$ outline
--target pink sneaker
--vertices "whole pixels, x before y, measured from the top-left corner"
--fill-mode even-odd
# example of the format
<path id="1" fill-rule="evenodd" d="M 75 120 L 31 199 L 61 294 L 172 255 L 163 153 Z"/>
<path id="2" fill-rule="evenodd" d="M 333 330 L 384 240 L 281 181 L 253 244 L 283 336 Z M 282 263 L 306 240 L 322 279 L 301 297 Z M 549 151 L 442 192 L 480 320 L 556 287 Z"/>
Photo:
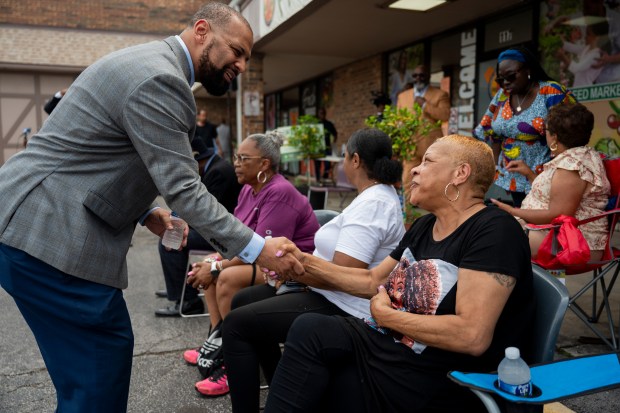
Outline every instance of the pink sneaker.
<path id="1" fill-rule="evenodd" d="M 183 353 L 183 357 L 186 362 L 191 365 L 197 365 L 197 360 L 199 356 L 199 349 L 192 349 L 188 350 Z"/>
<path id="2" fill-rule="evenodd" d="M 225 370 L 225 366 L 222 365 L 220 369 L 216 370 L 212 376 L 195 384 L 196 390 L 203 395 L 208 396 L 221 396 L 229 393 L 229 388 L 227 380 L 227 375 Z"/>

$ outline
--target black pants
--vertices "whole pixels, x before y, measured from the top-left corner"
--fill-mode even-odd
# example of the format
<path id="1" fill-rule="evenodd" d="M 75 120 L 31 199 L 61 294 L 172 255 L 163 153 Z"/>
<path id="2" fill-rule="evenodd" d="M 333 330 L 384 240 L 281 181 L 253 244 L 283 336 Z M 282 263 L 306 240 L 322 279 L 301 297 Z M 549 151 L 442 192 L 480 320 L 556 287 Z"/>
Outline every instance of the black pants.
<path id="1" fill-rule="evenodd" d="M 222 330 L 224 358 L 228 376 L 233 412 L 257 412 L 259 408 L 260 365 L 268 382 L 270 383 L 281 356 L 279 344 L 285 342 L 289 327 L 300 314 L 311 312 L 330 315 L 348 315 L 321 295 L 314 292 L 299 292 L 276 296 L 274 288 L 266 284 L 242 289 L 234 298 L 232 304 L 233 309 L 224 320 Z"/>
<path id="2" fill-rule="evenodd" d="M 369 328 L 359 319 L 326 316 L 318 314 L 304 314 L 297 318 L 290 328 L 283 354 L 271 383 L 264 413 L 285 412 L 368 412 L 377 413 L 406 412 L 427 413 L 478 412 L 485 411 L 475 396 L 468 389 L 454 383 L 447 378 L 447 366 L 440 366 L 427 358 L 416 354 L 406 346 L 395 343 L 391 336 L 381 334 Z"/>
<path id="3" fill-rule="evenodd" d="M 180 301 L 183 286 L 185 278 L 185 273 L 187 266 L 189 251 L 193 249 L 200 250 L 215 250 L 195 229 L 190 228 L 187 241 L 187 246 L 180 251 L 174 250 L 167 251 L 159 241 L 158 249 L 166 286 L 167 294 L 168 299 L 172 301 Z M 191 285 L 187 285 L 185 292 L 185 299 L 192 299 L 198 297 L 198 290 L 193 288 Z"/>
<path id="4" fill-rule="evenodd" d="M 317 182 L 317 183 L 320 182 L 321 178 L 321 164 L 325 165 L 324 166 L 323 178 L 325 179 L 329 177 L 329 173 L 331 168 L 331 162 L 325 161 L 321 161 L 316 159 L 314 160 L 315 174 Z M 330 156 L 332 152 L 331 147 L 327 148 L 326 147 L 325 153 L 324 151 L 325 156 Z"/>
<path id="5" fill-rule="evenodd" d="M 293 324 L 286 347 L 275 377 L 270 386 L 265 412 L 355 412 L 362 413 L 367 411 L 363 394 L 365 390 L 359 376 L 352 342 L 349 335 L 343 334 L 339 323 L 332 317 L 306 315 L 298 322 Z"/>

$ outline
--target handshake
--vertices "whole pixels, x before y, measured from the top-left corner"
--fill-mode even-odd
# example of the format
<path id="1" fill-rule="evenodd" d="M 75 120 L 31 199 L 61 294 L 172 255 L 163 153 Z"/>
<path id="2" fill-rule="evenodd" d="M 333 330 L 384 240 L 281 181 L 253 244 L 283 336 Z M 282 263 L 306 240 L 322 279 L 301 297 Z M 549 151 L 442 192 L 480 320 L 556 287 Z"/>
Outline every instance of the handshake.
<path id="1" fill-rule="evenodd" d="M 298 277 L 304 275 L 305 271 L 303 266 L 304 254 L 297 248 L 293 242 L 284 237 L 266 239 L 265 245 L 256 261 L 258 265 L 268 279 L 274 280 L 281 283 L 294 280 Z"/>

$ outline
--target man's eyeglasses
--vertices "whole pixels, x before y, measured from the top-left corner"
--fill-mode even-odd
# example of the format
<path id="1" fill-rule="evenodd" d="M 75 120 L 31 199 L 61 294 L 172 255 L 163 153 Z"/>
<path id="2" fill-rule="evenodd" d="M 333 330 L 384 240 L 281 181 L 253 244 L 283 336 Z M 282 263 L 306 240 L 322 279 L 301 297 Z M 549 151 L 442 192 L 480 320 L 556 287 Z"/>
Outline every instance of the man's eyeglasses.
<path id="1" fill-rule="evenodd" d="M 233 154 L 233 160 L 236 164 L 238 162 L 243 163 L 247 160 L 252 159 L 261 159 L 264 157 L 258 156 L 249 156 L 245 155 Z"/>
<path id="2" fill-rule="evenodd" d="M 423 73 L 412 73 L 411 76 L 413 78 L 424 78 L 427 76 Z"/>

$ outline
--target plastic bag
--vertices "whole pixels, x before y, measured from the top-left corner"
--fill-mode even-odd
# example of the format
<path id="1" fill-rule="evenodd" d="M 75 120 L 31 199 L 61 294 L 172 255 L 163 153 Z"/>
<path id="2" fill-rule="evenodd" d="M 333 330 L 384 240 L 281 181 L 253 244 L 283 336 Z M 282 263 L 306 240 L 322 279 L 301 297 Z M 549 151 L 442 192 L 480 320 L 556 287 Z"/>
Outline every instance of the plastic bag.
<path id="1" fill-rule="evenodd" d="M 552 228 L 544 239 L 539 248 L 535 262 L 544 268 L 549 269 L 553 269 L 566 268 L 567 266 L 580 265 L 587 263 L 590 259 L 590 249 L 583 235 L 576 225 L 577 219 L 571 216 L 561 215 L 552 220 L 551 225 L 561 225 L 557 233 L 557 250 L 554 255 L 553 248 L 553 241 L 556 231 Z"/>

